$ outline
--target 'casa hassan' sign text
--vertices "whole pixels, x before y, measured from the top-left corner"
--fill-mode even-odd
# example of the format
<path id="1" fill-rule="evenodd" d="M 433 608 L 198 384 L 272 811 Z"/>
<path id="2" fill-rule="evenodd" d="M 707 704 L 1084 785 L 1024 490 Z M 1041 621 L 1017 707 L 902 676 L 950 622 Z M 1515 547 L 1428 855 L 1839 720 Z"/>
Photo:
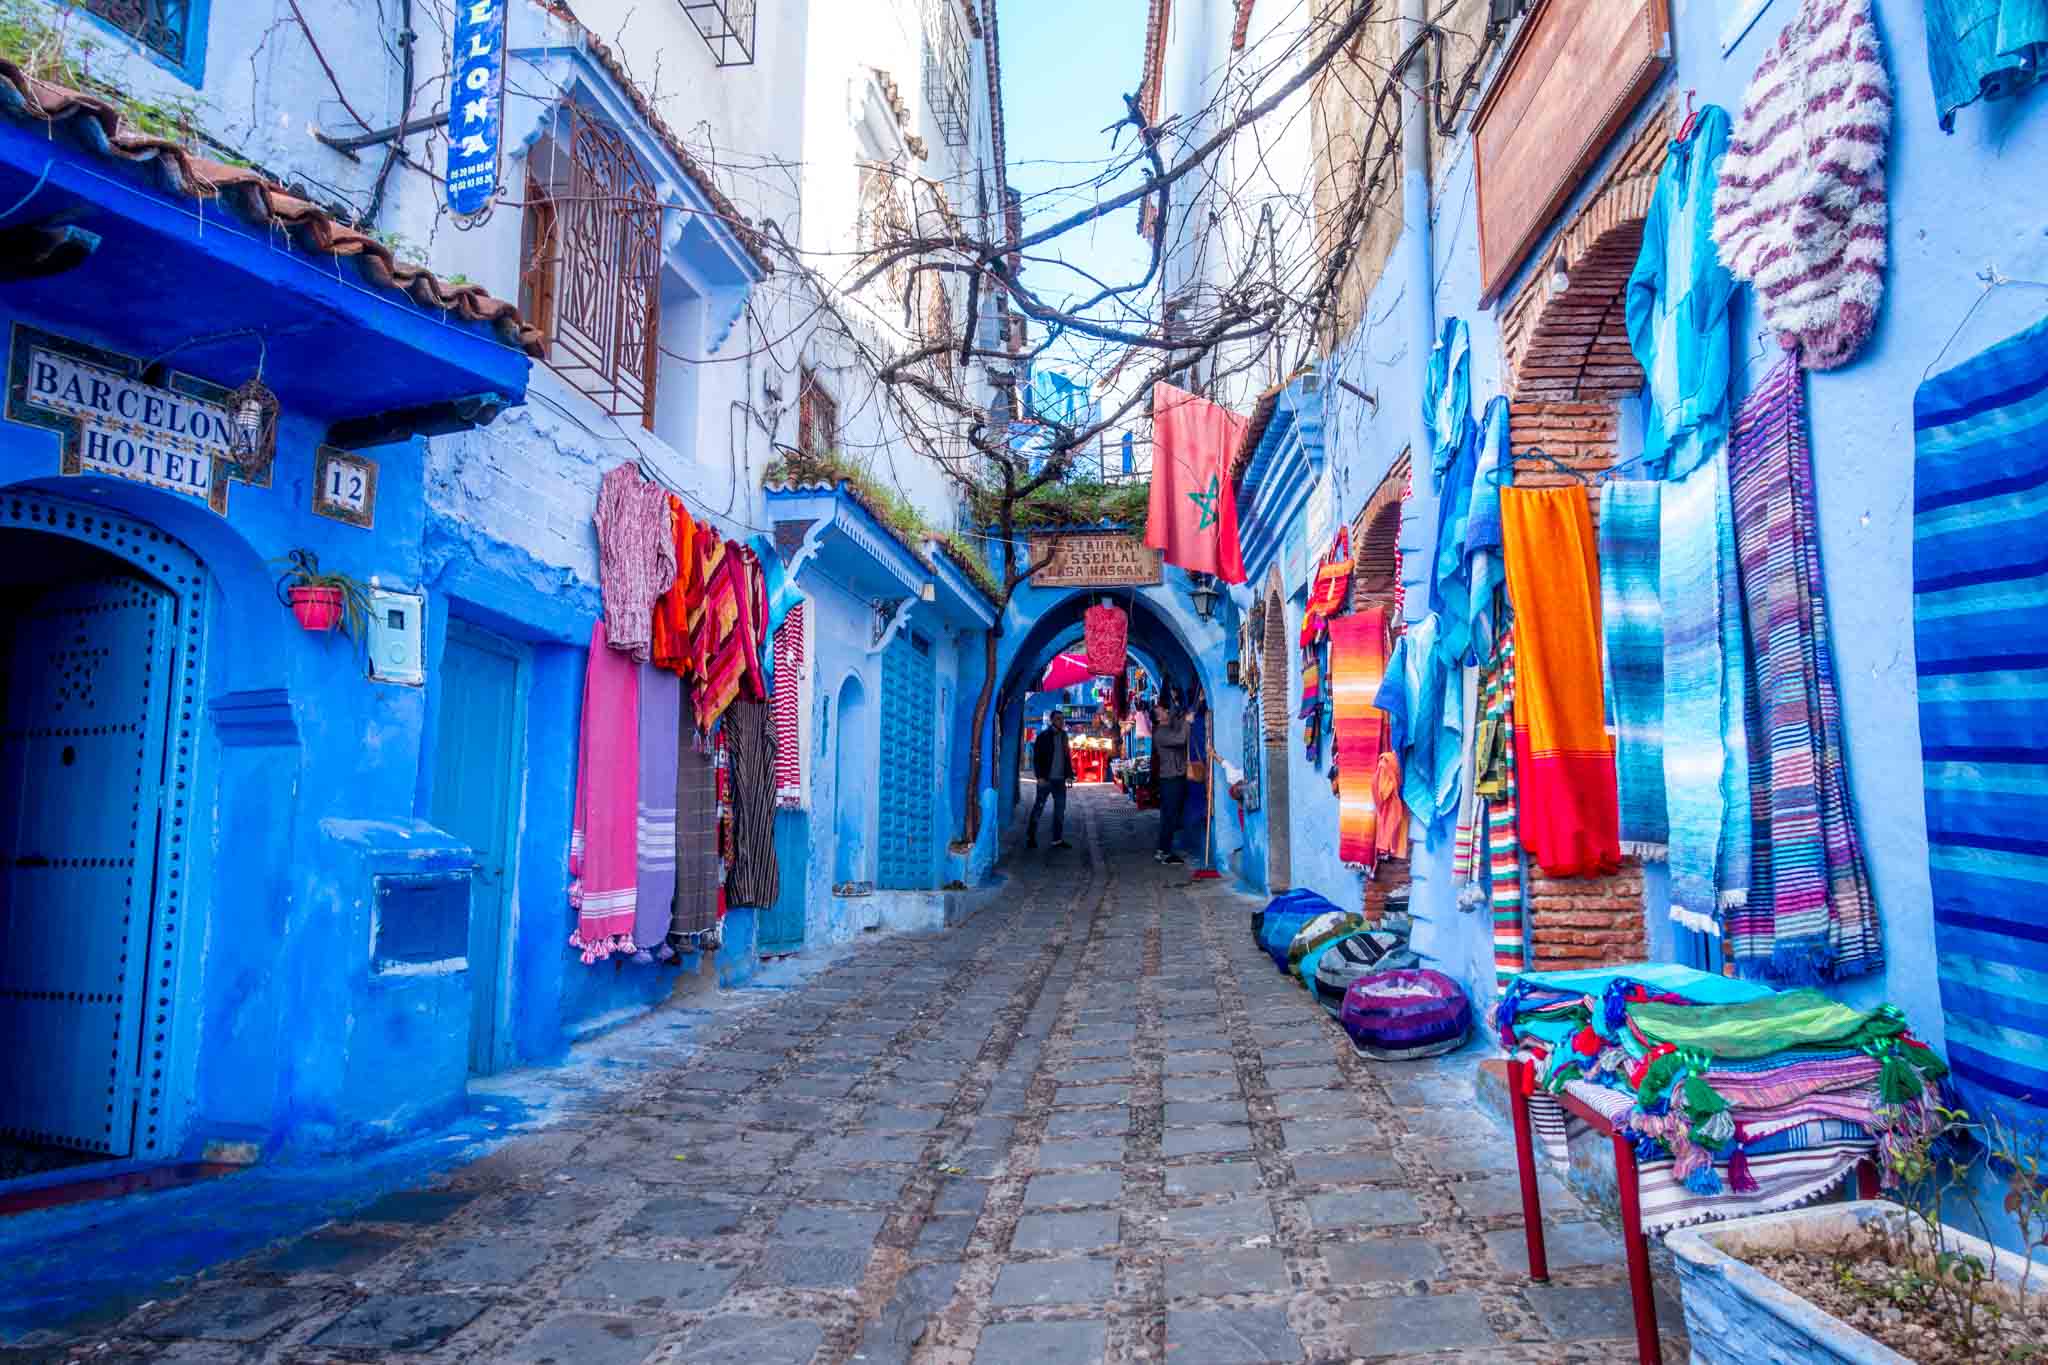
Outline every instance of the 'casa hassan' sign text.
<path id="1" fill-rule="evenodd" d="M 147 483 L 192 497 L 225 514 L 229 479 L 240 472 L 232 452 L 232 420 L 224 402 L 226 390 L 184 374 L 166 376 L 168 387 L 143 382 L 138 360 L 17 324 L 12 339 L 6 407 L 7 419 L 63 433 L 61 472 L 66 475 L 103 474 Z"/>
<path id="2" fill-rule="evenodd" d="M 1074 587 L 1155 585 L 1161 582 L 1161 552 L 1143 544 L 1137 535 L 1114 533 L 1088 533 L 1032 537 L 1029 547 L 1030 563 L 1051 559 L 1029 579 L 1035 587 Z"/>

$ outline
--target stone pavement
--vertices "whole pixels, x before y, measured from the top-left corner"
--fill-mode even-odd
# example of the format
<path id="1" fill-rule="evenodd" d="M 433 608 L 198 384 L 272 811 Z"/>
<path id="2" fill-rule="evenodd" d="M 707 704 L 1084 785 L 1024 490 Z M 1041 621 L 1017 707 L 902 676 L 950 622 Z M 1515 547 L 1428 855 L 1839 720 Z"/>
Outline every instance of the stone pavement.
<path id="1" fill-rule="evenodd" d="M 514 1141 L 432 1187 L 400 1193 L 135 1311 L 115 1329 L 46 1358 L 223 1362 L 453 1361 L 607 1365 L 913 1361 L 933 1365 L 1031 1365 L 1150 1360 L 1192 1365 L 1331 1360 L 1620 1361 L 1634 1358 L 1620 1244 L 1561 1186 L 1547 1188 L 1553 1285 L 1526 1283 L 1511 1141 L 1472 1102 L 1473 1054 L 1401 1067 L 1371 1063 L 1249 941 L 1246 898 L 1150 861 L 1152 822 L 1101 786 L 1079 789 L 1069 811 L 1077 850 L 1009 853 L 1009 895 L 950 934 L 874 942 L 653 1085 Z M 1684 1359 L 1682 1338 L 1668 1335 L 1666 1359 Z"/>

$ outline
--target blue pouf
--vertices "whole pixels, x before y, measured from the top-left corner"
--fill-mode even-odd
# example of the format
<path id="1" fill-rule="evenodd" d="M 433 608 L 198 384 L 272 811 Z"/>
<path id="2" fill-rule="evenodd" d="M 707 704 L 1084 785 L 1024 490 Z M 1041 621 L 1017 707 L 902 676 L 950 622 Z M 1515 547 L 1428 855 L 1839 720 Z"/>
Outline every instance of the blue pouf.
<path id="1" fill-rule="evenodd" d="M 1342 913 L 1341 908 L 1315 892 L 1301 887 L 1273 897 L 1259 917 L 1255 938 L 1259 945 L 1275 962 L 1277 968 L 1283 972 L 1288 969 L 1287 952 L 1295 936 L 1310 920 L 1327 913 Z"/>

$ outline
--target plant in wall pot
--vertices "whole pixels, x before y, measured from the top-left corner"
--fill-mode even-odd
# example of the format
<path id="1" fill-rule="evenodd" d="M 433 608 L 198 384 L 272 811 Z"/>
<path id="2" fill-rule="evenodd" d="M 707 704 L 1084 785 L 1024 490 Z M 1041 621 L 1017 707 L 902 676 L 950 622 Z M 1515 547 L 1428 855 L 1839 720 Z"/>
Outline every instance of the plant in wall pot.
<path id="1" fill-rule="evenodd" d="M 279 600 L 290 608 L 304 630 L 323 634 L 339 628 L 352 639 L 362 640 L 369 611 L 368 590 L 362 583 L 348 574 L 322 571 L 315 552 L 297 548 L 273 565 L 283 570 L 278 584 Z"/>
<path id="2" fill-rule="evenodd" d="M 1891 1198 L 1821 1205 L 1672 1231 L 1666 1239 L 1678 1271 L 1695 1365 L 1853 1363 L 1857 1365 L 1987 1365 L 1991 1362 L 2048 1362 L 2048 1300 L 2037 1265 L 2021 1254 L 1996 1248 L 1940 1219 L 1960 1199 L 1976 1211 L 1981 1228 L 1991 1227 L 1970 1197 L 1970 1164 L 1951 1140 L 1904 1134 L 1889 1164 L 1898 1184 Z M 2048 1242 L 2048 1181 L 2041 1133 L 2016 1133 L 1995 1121 L 1980 1128 L 1955 1111 L 1940 1111 L 1957 1137 L 1964 1128 L 1979 1133 L 1992 1170 L 2008 1184 L 2001 1204 L 2014 1243 L 2036 1253 Z"/>

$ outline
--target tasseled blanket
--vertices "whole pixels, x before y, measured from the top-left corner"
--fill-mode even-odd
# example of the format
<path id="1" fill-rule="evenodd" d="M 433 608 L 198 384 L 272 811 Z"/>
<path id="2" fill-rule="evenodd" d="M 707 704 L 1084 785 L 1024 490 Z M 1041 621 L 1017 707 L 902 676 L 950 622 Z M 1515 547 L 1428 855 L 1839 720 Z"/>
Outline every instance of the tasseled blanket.
<path id="1" fill-rule="evenodd" d="M 580 749 L 570 849 L 570 900 L 578 919 L 569 941 L 589 964 L 617 952 L 634 952 L 638 876 L 639 714 L 639 666 L 624 653 L 609 648 L 605 621 L 599 620 L 593 628 L 588 656 L 581 718 Z"/>

